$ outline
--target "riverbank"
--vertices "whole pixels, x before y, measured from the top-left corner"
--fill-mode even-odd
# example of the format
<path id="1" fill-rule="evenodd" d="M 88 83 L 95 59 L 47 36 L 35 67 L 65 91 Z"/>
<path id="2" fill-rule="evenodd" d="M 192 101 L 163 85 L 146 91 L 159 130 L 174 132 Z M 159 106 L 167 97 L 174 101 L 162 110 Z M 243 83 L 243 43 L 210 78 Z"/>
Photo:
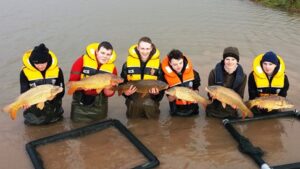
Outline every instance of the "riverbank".
<path id="1" fill-rule="evenodd" d="M 300 0 L 251 0 L 259 3 L 260 3 L 266 6 L 274 8 L 278 8 L 292 12 L 295 12 L 300 13 Z"/>

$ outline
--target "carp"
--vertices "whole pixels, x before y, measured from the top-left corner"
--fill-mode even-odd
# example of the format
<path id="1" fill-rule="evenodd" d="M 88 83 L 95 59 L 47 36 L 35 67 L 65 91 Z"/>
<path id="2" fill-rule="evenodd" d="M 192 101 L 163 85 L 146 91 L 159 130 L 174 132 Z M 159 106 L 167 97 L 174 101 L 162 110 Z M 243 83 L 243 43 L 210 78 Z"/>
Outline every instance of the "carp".
<path id="1" fill-rule="evenodd" d="M 174 96 L 178 99 L 180 99 L 186 101 L 193 102 L 197 102 L 201 104 L 205 109 L 207 105 L 208 104 L 212 103 L 207 99 L 198 94 L 197 92 L 189 88 L 185 87 L 173 87 L 169 89 L 164 92 L 169 95 Z"/>
<path id="2" fill-rule="evenodd" d="M 260 108 L 267 109 L 268 112 L 272 111 L 270 110 L 278 109 L 293 108 L 294 106 L 287 101 L 285 97 L 273 95 L 269 95 L 271 96 L 263 96 L 256 98 L 252 100 L 250 100 L 245 104 L 250 108 L 256 106 Z"/>
<path id="3" fill-rule="evenodd" d="M 149 93 L 149 90 L 153 88 L 158 88 L 159 90 L 160 91 L 168 88 L 168 84 L 162 81 L 158 80 L 138 80 L 134 81 L 129 81 L 126 83 L 120 85 L 114 88 L 114 90 L 117 90 L 119 95 L 120 95 L 124 92 L 129 89 L 131 85 L 135 86 L 137 89 L 136 93 L 141 93 L 143 97 L 144 96 Z"/>
<path id="4" fill-rule="evenodd" d="M 231 107 L 235 109 L 239 109 L 242 113 L 242 117 L 243 119 L 246 117 L 253 117 L 253 113 L 252 112 L 244 103 L 242 99 L 239 94 L 238 94 L 233 90 L 232 89 L 221 86 L 220 86 L 212 85 L 214 86 L 209 86 L 204 89 L 209 93 L 212 98 L 212 99 L 216 99 L 219 100 L 224 108 L 226 107 L 226 104 L 230 105 Z"/>
<path id="5" fill-rule="evenodd" d="M 69 87 L 68 93 L 69 95 L 73 94 L 76 90 L 88 90 L 95 89 L 97 93 L 100 93 L 104 88 L 113 86 L 123 82 L 123 80 L 122 78 L 117 76 L 117 75 L 106 73 L 102 73 L 104 74 L 98 74 L 84 78 L 79 81 L 70 81 L 67 86 Z"/>
<path id="6" fill-rule="evenodd" d="M 2 111 L 5 112 L 9 113 L 12 120 L 13 118 L 13 121 L 16 117 L 18 110 L 24 106 L 31 106 L 37 104 L 37 107 L 42 110 L 44 107 L 44 102 L 49 100 L 53 100 L 57 94 L 63 91 L 63 88 L 59 86 L 56 86 L 48 84 L 43 84 L 45 85 L 40 85 L 30 89 L 18 96 L 14 102 L 4 107 Z"/>

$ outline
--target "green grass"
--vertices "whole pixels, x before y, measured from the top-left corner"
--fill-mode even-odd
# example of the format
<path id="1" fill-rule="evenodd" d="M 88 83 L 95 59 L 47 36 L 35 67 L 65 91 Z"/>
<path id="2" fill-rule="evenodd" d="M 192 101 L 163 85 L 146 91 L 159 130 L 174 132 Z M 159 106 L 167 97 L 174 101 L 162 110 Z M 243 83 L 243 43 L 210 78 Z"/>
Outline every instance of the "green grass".
<path id="1" fill-rule="evenodd" d="M 300 0 L 253 0 L 253 1 L 261 3 L 264 5 L 269 6 L 267 7 L 272 7 L 284 9 L 290 11 L 296 12 L 300 12 Z"/>

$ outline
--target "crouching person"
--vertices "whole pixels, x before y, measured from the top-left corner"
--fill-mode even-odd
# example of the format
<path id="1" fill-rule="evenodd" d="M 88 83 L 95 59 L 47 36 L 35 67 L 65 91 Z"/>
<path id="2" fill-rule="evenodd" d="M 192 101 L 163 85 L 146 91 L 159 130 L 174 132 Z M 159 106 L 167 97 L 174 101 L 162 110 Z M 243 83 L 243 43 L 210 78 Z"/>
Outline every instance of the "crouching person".
<path id="1" fill-rule="evenodd" d="M 46 84 L 50 84 L 63 87 L 63 92 L 59 93 L 53 100 L 45 102 L 45 106 L 42 110 L 38 108 L 34 105 L 30 107 L 25 106 L 23 114 L 25 120 L 24 123 L 30 125 L 36 125 L 52 123 L 62 119 L 64 111 L 62 107 L 62 99 L 64 95 L 65 88 L 64 83 L 64 79 L 62 70 L 58 67 L 58 63 L 57 58 L 54 53 L 47 48 L 43 43 L 33 49 L 26 52 L 23 57 L 23 68 L 20 74 L 20 79 L 21 93 L 25 92 L 31 88 L 41 85 Z"/>

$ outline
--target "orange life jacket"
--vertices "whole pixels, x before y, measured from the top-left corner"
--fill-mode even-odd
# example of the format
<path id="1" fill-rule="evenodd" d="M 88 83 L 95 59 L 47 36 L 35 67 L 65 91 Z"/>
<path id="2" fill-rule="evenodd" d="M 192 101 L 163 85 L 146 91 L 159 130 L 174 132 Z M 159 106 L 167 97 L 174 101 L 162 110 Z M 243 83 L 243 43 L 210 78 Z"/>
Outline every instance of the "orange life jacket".
<path id="1" fill-rule="evenodd" d="M 162 69 L 164 73 L 164 77 L 170 87 L 179 86 L 192 87 L 192 85 L 194 78 L 194 73 L 192 64 L 190 60 L 186 57 L 187 63 L 184 71 L 182 75 L 182 81 L 177 74 L 171 67 L 169 64 L 169 59 L 167 55 L 163 60 L 162 63 Z M 178 99 L 176 101 L 177 106 L 178 105 L 184 105 L 191 104 L 191 102 L 183 102 L 182 100 Z"/>

